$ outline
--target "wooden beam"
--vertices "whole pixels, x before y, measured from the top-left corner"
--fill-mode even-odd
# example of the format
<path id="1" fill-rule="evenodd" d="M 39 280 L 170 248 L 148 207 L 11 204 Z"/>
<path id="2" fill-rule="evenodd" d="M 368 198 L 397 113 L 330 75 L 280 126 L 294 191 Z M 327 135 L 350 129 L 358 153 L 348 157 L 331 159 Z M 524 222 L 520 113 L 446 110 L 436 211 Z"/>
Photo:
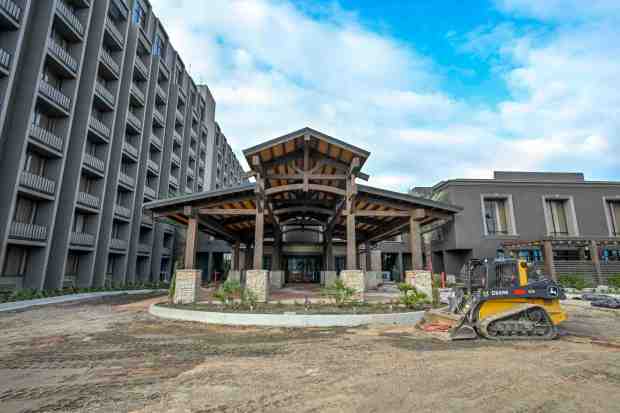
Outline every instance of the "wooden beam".
<path id="1" fill-rule="evenodd" d="M 204 215 L 229 215 L 233 216 L 244 215 L 256 215 L 256 209 L 234 209 L 214 208 L 208 209 L 204 208 L 199 210 L 199 214 Z"/>
<path id="2" fill-rule="evenodd" d="M 282 214 L 300 212 L 313 212 L 321 214 L 330 215 L 334 214 L 334 211 L 332 209 L 310 206 L 297 206 L 295 207 L 290 207 L 278 209 L 274 210 L 274 214 L 278 215 Z"/>
<path id="3" fill-rule="evenodd" d="M 356 210 L 356 216 L 367 217 L 410 217 L 412 212 L 406 211 L 382 210 Z M 344 214 L 346 215 L 346 211 Z"/>
<path id="4" fill-rule="evenodd" d="M 368 234 L 368 241 L 373 242 L 377 242 L 385 239 L 402 233 L 406 229 L 409 224 L 409 219 L 404 221 L 400 220 L 387 227 L 381 228 L 374 232 Z"/>

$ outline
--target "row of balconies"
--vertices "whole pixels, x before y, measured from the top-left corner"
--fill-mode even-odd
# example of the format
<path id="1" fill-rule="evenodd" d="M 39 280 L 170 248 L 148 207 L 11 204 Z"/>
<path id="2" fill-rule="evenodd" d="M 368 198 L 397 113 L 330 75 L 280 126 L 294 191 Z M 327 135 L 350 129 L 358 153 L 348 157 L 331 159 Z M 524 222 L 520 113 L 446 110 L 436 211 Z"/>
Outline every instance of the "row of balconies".
<path id="1" fill-rule="evenodd" d="M 65 110 L 70 111 L 71 99 L 65 95 L 59 90 L 54 87 L 42 79 L 40 82 L 39 89 L 42 94 L 48 99 L 58 105 Z"/>
<path id="2" fill-rule="evenodd" d="M 171 174 L 169 177 L 169 185 L 170 185 L 178 189 L 179 185 L 178 186 L 178 181 L 177 177 Z"/>
<path id="3" fill-rule="evenodd" d="M 147 67 L 140 57 L 136 56 L 135 61 L 135 68 L 136 68 L 138 72 L 144 80 L 148 79 L 149 75 Z"/>
<path id="4" fill-rule="evenodd" d="M 73 13 L 63 0 L 59 0 L 57 3 L 57 9 L 58 13 L 71 28 L 81 37 L 84 35 L 84 28 L 78 17 Z"/>
<path id="5" fill-rule="evenodd" d="M 177 165 L 178 166 L 180 166 L 181 163 L 180 158 L 175 152 L 171 153 L 171 161 Z"/>
<path id="6" fill-rule="evenodd" d="M 17 4 L 10 0 L 0 0 L 0 10 L 1 10 L 14 20 L 17 25 L 20 20 L 22 10 Z"/>
<path id="7" fill-rule="evenodd" d="M 93 169 L 102 173 L 105 171 L 105 165 L 104 161 L 91 154 L 85 152 L 84 157 L 84 164 L 88 166 Z"/>
<path id="8" fill-rule="evenodd" d="M 96 116 L 91 115 L 89 121 L 89 125 L 91 129 L 103 137 L 106 141 L 110 139 L 111 133 L 110 128 L 107 127 L 102 121 L 95 117 Z"/>
<path id="9" fill-rule="evenodd" d="M 125 251 L 127 249 L 128 243 L 126 240 L 116 238 L 112 238 L 110 241 L 110 248 L 112 249 Z"/>
<path id="10" fill-rule="evenodd" d="M 19 178 L 20 185 L 26 188 L 50 195 L 53 195 L 55 190 L 55 182 L 52 180 L 42 176 L 34 174 L 30 172 L 26 171 L 22 171 Z"/>
<path id="11" fill-rule="evenodd" d="M 156 93 L 161 97 L 164 102 L 167 101 L 167 94 L 162 87 L 158 84 L 156 86 Z"/>
<path id="12" fill-rule="evenodd" d="M 92 247 L 95 243 L 95 235 L 83 232 L 72 232 L 70 239 L 71 244 L 79 246 Z"/>
<path id="13" fill-rule="evenodd" d="M 156 108 L 154 108 L 153 113 L 153 117 L 156 122 L 162 127 L 165 126 L 165 122 L 164 117 L 160 111 Z"/>
<path id="14" fill-rule="evenodd" d="M 14 239 L 18 239 L 34 241 L 46 241 L 47 237 L 47 227 L 42 225 L 33 224 L 18 222 L 13 221 L 10 226 L 9 233 L 10 238 Z"/>
<path id="15" fill-rule="evenodd" d="M 120 66 L 115 60 L 106 50 L 102 48 L 100 58 L 101 56 L 101 60 L 109 69 L 115 76 L 117 79 L 120 75 Z"/>
<path id="16" fill-rule="evenodd" d="M 50 38 L 49 41 L 49 49 L 53 56 L 54 56 L 70 69 L 75 75 L 78 70 L 78 63 L 68 51 L 58 44 L 55 40 Z"/>
<path id="17" fill-rule="evenodd" d="M 63 140 L 61 137 L 57 136 L 41 127 L 34 125 L 30 125 L 30 137 L 36 141 L 53 150 L 59 152 L 63 153 Z"/>
<path id="18" fill-rule="evenodd" d="M 150 170 L 156 174 L 160 173 L 159 172 L 159 165 L 154 160 L 150 159 L 148 159 L 147 162 L 147 166 Z"/>
<path id="19" fill-rule="evenodd" d="M 77 202 L 81 205 L 87 207 L 95 209 L 99 209 L 100 207 L 100 198 L 92 194 L 86 192 L 80 191 L 78 194 Z"/>
<path id="20" fill-rule="evenodd" d="M 7 51 L 1 48 L 0 49 L 0 68 L 5 70 L 4 71 L 8 74 L 10 70 L 11 65 L 11 61 L 12 55 Z"/>
<path id="21" fill-rule="evenodd" d="M 135 83 L 131 83 L 131 92 L 133 95 L 143 107 L 145 104 L 145 95 Z"/>

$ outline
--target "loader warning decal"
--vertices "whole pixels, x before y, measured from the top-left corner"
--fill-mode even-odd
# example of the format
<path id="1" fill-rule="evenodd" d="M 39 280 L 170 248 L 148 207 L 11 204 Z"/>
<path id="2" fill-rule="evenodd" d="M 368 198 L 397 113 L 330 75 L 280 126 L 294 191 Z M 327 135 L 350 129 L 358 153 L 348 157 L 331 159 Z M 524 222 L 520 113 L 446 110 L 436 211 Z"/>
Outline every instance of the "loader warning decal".
<path id="1" fill-rule="evenodd" d="M 559 294 L 558 288 L 555 286 L 549 286 L 548 289 L 548 293 L 550 296 L 557 297 Z"/>

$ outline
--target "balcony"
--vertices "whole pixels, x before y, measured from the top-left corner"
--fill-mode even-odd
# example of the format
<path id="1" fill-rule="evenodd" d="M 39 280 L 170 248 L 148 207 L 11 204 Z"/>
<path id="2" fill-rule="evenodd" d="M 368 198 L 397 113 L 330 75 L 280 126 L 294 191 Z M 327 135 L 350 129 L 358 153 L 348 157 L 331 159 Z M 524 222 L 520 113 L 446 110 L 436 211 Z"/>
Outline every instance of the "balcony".
<path id="1" fill-rule="evenodd" d="M 115 102 L 115 98 L 114 96 L 103 84 L 98 81 L 97 81 L 95 86 L 95 90 L 98 95 L 109 108 L 113 110 Z"/>
<path id="2" fill-rule="evenodd" d="M 89 247 L 93 247 L 95 243 L 95 236 L 92 234 L 81 232 L 72 232 L 70 240 L 71 244 L 79 246 Z"/>
<path id="3" fill-rule="evenodd" d="M 170 70 L 166 62 L 164 57 L 163 56 L 160 60 L 160 70 L 166 79 L 169 79 L 170 75 Z"/>
<path id="4" fill-rule="evenodd" d="M 136 132 L 141 132 L 142 128 L 142 121 L 134 114 L 130 111 L 128 111 L 127 114 L 127 120 L 128 124 L 134 128 Z"/>
<path id="5" fill-rule="evenodd" d="M 138 155 L 138 150 L 132 145 L 126 141 L 124 141 L 123 144 L 123 151 L 128 155 L 135 160 L 137 159 Z"/>
<path id="6" fill-rule="evenodd" d="M 184 117 L 182 113 L 179 109 L 176 109 L 176 117 L 177 123 L 182 124 L 183 124 L 184 120 Z"/>
<path id="7" fill-rule="evenodd" d="M 110 248 L 115 250 L 119 250 L 123 251 L 127 250 L 128 242 L 125 240 L 114 238 L 113 237 L 110 241 Z"/>
<path id="8" fill-rule="evenodd" d="M 62 93 L 62 92 L 51 85 L 44 80 L 40 81 L 39 89 L 42 95 L 50 101 L 64 110 L 69 113 L 71 104 L 71 99 Z"/>
<path id="9" fill-rule="evenodd" d="M 161 97 L 161 98 L 165 103 L 167 100 L 167 94 L 162 87 L 158 84 L 156 86 L 156 91 L 157 95 Z"/>
<path id="10" fill-rule="evenodd" d="M 43 128 L 36 125 L 30 125 L 30 137 L 37 142 L 50 149 L 61 154 L 62 154 L 63 150 L 63 139 L 55 135 L 48 131 Z"/>
<path id="11" fill-rule="evenodd" d="M 135 184 L 135 179 L 123 172 L 119 172 L 119 182 L 132 189 L 134 188 Z"/>
<path id="12" fill-rule="evenodd" d="M 153 222 L 153 218 L 149 215 L 145 214 L 143 215 L 142 216 L 142 225 L 149 227 L 152 227 L 154 223 Z"/>
<path id="13" fill-rule="evenodd" d="M 123 35 L 117 27 L 115 23 L 108 17 L 106 20 L 106 29 L 110 36 L 117 45 L 118 48 L 122 50 L 124 45 L 124 37 Z"/>
<path id="14" fill-rule="evenodd" d="M 196 159 L 196 153 L 195 151 L 191 146 L 188 150 L 189 157 L 193 159 Z"/>
<path id="15" fill-rule="evenodd" d="M 179 185 L 178 184 L 178 179 L 174 175 L 170 175 L 169 178 L 169 185 L 170 185 L 178 189 Z"/>
<path id="16" fill-rule="evenodd" d="M 204 159 L 200 158 L 202 159 L 199 159 L 198 163 L 199 169 L 204 169 L 205 167 L 205 163 Z"/>
<path id="17" fill-rule="evenodd" d="M 96 133 L 107 142 L 110 139 L 111 133 L 110 129 L 100 120 L 91 114 L 89 122 L 90 129 Z"/>
<path id="18" fill-rule="evenodd" d="M 188 195 L 193 193 L 193 189 L 188 186 L 186 186 L 185 189 L 185 194 Z"/>
<path id="19" fill-rule="evenodd" d="M 187 97 L 186 93 L 182 86 L 179 86 L 178 92 L 180 100 L 182 100 L 184 102 L 186 101 L 186 97 Z"/>
<path id="20" fill-rule="evenodd" d="M 63 0 L 59 0 L 57 3 L 57 7 L 56 9 L 59 15 L 69 28 L 75 32 L 79 38 L 82 38 L 84 34 L 84 28 L 78 17 L 73 13 Z"/>
<path id="21" fill-rule="evenodd" d="M 174 153 L 171 153 L 171 161 L 174 163 L 178 166 L 181 164 L 180 159 L 178 155 Z"/>
<path id="22" fill-rule="evenodd" d="M 132 83 L 131 88 L 130 90 L 132 95 L 138 103 L 142 106 L 144 106 L 145 102 L 145 94 L 139 88 L 135 83 Z"/>
<path id="23" fill-rule="evenodd" d="M 9 233 L 9 237 L 13 239 L 17 239 L 33 241 L 38 241 L 42 242 L 47 240 L 47 227 L 42 225 L 30 224 L 19 222 L 13 221 L 10 226 Z"/>
<path id="24" fill-rule="evenodd" d="M 161 139 L 155 135 L 151 135 L 150 138 L 150 143 L 161 152 L 162 149 L 163 148 Z"/>
<path id="25" fill-rule="evenodd" d="M 147 185 L 145 185 L 144 190 L 144 196 L 151 199 L 155 199 L 156 198 L 156 194 L 155 190 Z"/>
<path id="26" fill-rule="evenodd" d="M 120 67 L 119 65 L 114 59 L 106 50 L 102 48 L 101 51 L 100 58 L 103 63 L 116 79 L 118 79 L 120 75 Z"/>
<path id="27" fill-rule="evenodd" d="M 2 16 L 3 20 L 7 20 L 7 24 L 8 23 L 14 27 L 12 28 L 18 28 L 21 17 L 22 9 L 16 4 L 10 0 L 0 0 L 0 13 Z"/>
<path id="28" fill-rule="evenodd" d="M 124 218 L 129 219 L 131 218 L 131 209 L 121 205 L 116 204 L 114 208 L 114 211 L 116 215 Z"/>
<path id="29" fill-rule="evenodd" d="M 177 133 L 179 132 L 174 131 L 173 136 L 173 141 L 176 143 L 180 146 L 182 146 L 183 141 L 181 136 Z"/>
<path id="30" fill-rule="evenodd" d="M 164 127 L 165 125 L 164 117 L 162 114 L 158 109 L 154 108 L 153 111 L 153 119 L 157 122 L 160 127 Z"/>
<path id="31" fill-rule="evenodd" d="M 20 185 L 25 188 L 49 195 L 53 195 L 55 190 L 55 182 L 45 177 L 31 173 L 27 171 L 22 171 L 20 175 Z"/>
<path id="32" fill-rule="evenodd" d="M 150 170 L 156 174 L 160 173 L 159 172 L 159 166 L 154 160 L 150 159 L 148 159 L 147 162 L 147 166 L 149 169 Z"/>
<path id="33" fill-rule="evenodd" d="M 12 55 L 7 51 L 4 49 L 0 48 L 0 68 L 5 76 L 9 76 L 8 75 L 10 71 Z"/>
<path id="34" fill-rule="evenodd" d="M 65 65 L 74 76 L 78 70 L 78 62 L 73 58 L 69 52 L 58 44 L 55 40 L 50 38 L 48 44 L 49 50 L 51 55 L 58 60 L 61 64 Z"/>
<path id="35" fill-rule="evenodd" d="M 101 173 L 104 173 L 105 169 L 105 165 L 104 161 L 91 154 L 85 152 L 84 157 L 84 164 L 94 170 Z"/>
<path id="36" fill-rule="evenodd" d="M 162 255 L 166 256 L 170 256 L 172 252 L 171 248 L 167 247 L 162 247 Z"/>
<path id="37" fill-rule="evenodd" d="M 188 167 L 187 170 L 187 176 L 192 177 L 192 179 L 195 175 L 194 170 L 190 167 Z"/>
<path id="38" fill-rule="evenodd" d="M 149 76 L 148 70 L 146 65 L 145 64 L 139 56 L 136 56 L 134 65 L 136 69 L 138 74 L 142 77 L 143 80 L 147 80 Z"/>
<path id="39" fill-rule="evenodd" d="M 95 209 L 99 209 L 100 207 L 100 198 L 92 194 L 85 192 L 80 191 L 78 194 L 77 202 L 81 205 L 90 208 Z"/>
<path id="40" fill-rule="evenodd" d="M 138 246 L 138 253 L 142 255 L 149 255 L 151 252 L 151 245 L 146 243 L 139 243 Z"/>

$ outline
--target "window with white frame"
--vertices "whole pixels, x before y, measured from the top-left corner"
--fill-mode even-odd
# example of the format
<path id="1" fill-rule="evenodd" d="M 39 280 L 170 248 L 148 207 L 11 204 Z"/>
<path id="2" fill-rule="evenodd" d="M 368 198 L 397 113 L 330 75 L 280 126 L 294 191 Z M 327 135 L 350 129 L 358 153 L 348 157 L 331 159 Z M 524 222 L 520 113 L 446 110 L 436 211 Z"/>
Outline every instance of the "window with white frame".
<path id="1" fill-rule="evenodd" d="M 514 220 L 514 215 L 512 203 L 512 197 L 509 195 L 482 195 L 483 218 L 484 234 L 488 236 L 501 236 L 516 235 Z"/>
<path id="2" fill-rule="evenodd" d="M 560 196 L 543 196 L 547 234 L 550 236 L 579 236 L 575 210 L 572 197 Z"/>
<path id="3" fill-rule="evenodd" d="M 606 199 L 606 211 L 608 218 L 610 230 L 610 235 L 616 237 L 620 237 L 620 198 L 618 199 Z"/>

